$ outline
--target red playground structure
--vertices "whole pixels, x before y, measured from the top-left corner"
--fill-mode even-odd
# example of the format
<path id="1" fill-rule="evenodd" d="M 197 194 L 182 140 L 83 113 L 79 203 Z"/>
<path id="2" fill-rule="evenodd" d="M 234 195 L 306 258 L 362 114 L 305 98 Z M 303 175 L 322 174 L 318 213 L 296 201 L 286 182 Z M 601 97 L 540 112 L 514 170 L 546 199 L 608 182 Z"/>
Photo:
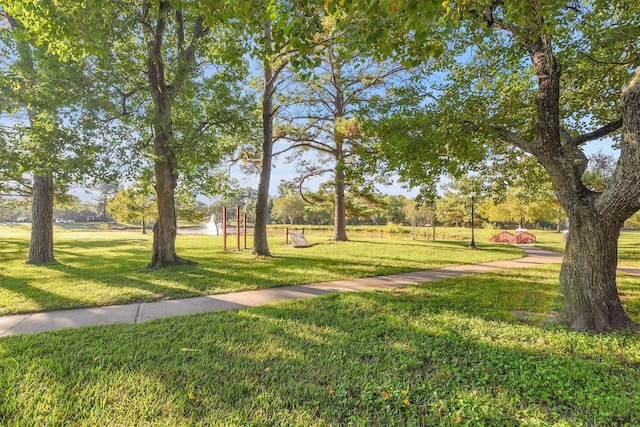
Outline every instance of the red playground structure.
<path id="1" fill-rule="evenodd" d="M 519 231 L 515 235 L 507 231 L 502 231 L 489 239 L 490 242 L 500 243 L 519 244 L 523 244 L 536 243 L 536 236 L 526 231 Z"/>

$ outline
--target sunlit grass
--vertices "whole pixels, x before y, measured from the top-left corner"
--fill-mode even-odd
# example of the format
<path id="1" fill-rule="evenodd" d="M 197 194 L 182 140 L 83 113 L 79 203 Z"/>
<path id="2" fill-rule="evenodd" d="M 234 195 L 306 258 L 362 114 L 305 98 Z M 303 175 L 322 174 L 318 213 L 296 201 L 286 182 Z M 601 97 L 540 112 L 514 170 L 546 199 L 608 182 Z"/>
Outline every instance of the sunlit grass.
<path id="1" fill-rule="evenodd" d="M 35 425 L 264 425 L 317 426 L 340 425 L 371 426 L 410 425 L 438 426 L 471 425 L 637 426 L 640 422 L 640 340 L 631 331 L 602 336 L 574 332 L 552 325 L 552 311 L 559 303 L 557 265 L 507 271 L 440 281 L 421 286 L 366 293 L 329 295 L 310 300 L 285 302 L 247 310 L 195 315 L 140 324 L 95 327 L 0 339 L 0 424 L 10 426 Z M 620 285 L 627 311 L 639 321 L 640 278 L 621 276 Z"/>
<path id="2" fill-rule="evenodd" d="M 640 231 L 624 231 L 619 235 L 618 256 L 619 264 L 635 267 L 640 267 Z M 544 239 L 537 245 L 545 249 L 551 250 L 556 252 L 563 253 L 565 248 L 565 244 L 562 240 L 562 235 L 557 233 L 543 233 Z"/>
<path id="3" fill-rule="evenodd" d="M 0 314 L 7 314 L 176 298 L 379 275 L 436 268 L 449 265 L 472 263 L 522 257 L 522 250 L 508 245 L 493 245 L 478 242 L 482 250 L 471 251 L 466 241 L 414 241 L 407 237 L 359 238 L 354 231 L 351 242 L 338 243 L 330 241 L 326 236 L 308 232 L 308 239 L 314 244 L 311 248 L 295 249 L 284 245 L 284 230 L 272 230 L 270 245 L 274 258 L 254 257 L 250 250 L 224 252 L 222 237 L 202 235 L 178 235 L 177 250 L 180 255 L 198 262 L 199 266 L 184 266 L 151 271 L 144 269 L 151 256 L 152 236 L 130 231 L 81 231 L 67 227 L 55 226 L 55 255 L 57 263 L 40 266 L 23 264 L 28 254 L 29 228 L 25 226 L 0 226 Z M 235 248 L 235 237 L 229 237 L 229 248 Z"/>

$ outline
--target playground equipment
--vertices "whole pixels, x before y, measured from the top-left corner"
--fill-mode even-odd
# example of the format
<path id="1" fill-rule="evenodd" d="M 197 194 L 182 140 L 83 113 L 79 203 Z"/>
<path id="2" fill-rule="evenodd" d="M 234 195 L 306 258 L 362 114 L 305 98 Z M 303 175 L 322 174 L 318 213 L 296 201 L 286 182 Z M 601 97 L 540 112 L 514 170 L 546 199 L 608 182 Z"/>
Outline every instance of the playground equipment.
<path id="1" fill-rule="evenodd" d="M 521 229 L 518 229 L 516 235 L 506 231 L 502 231 L 501 233 L 495 235 L 488 240 L 491 242 L 497 242 L 504 243 L 517 244 L 536 243 L 536 236 Z"/>
<path id="2" fill-rule="evenodd" d="M 229 249 L 228 242 L 228 236 L 235 234 L 236 238 L 236 246 L 235 250 L 239 251 L 248 249 L 247 244 L 247 213 L 241 215 L 240 206 L 237 206 L 235 219 L 229 219 L 227 207 L 223 207 L 222 220 L 223 247 L 225 251 L 235 249 Z M 290 244 L 294 247 L 310 247 L 311 245 L 305 238 L 305 229 L 291 231 L 287 226 L 286 231 L 286 244 Z M 212 214 L 210 223 L 214 225 L 207 225 L 208 229 L 212 230 L 215 226 L 215 218 Z M 241 247 L 241 239 L 244 243 L 243 250 Z"/>
<path id="3" fill-rule="evenodd" d="M 242 218 L 241 217 L 240 206 L 238 205 L 236 209 L 236 223 L 235 230 L 232 227 L 234 226 L 229 227 L 228 225 L 227 206 L 223 207 L 223 242 L 224 251 L 227 251 L 227 236 L 234 230 L 236 235 L 236 250 L 239 251 L 241 250 L 241 235 L 245 236 L 244 237 L 244 250 L 248 249 L 247 246 L 247 216 L 246 212 Z"/>
<path id="4" fill-rule="evenodd" d="M 298 247 L 309 247 L 312 245 L 305 239 L 305 230 L 303 227 L 300 232 L 294 231 L 290 231 L 287 226 L 286 233 L 285 244 L 289 244 L 290 240 L 292 246 L 297 248 Z"/>

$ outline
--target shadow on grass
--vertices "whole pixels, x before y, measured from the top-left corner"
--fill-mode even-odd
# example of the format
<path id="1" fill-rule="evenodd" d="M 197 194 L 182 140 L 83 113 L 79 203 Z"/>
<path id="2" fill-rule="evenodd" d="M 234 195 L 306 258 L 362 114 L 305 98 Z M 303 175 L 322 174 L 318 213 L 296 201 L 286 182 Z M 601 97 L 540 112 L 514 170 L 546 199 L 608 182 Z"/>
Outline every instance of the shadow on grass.
<path id="1" fill-rule="evenodd" d="M 150 251 L 150 240 L 143 238 L 128 238 L 124 239 L 97 239 L 93 240 L 91 239 L 73 240 L 71 241 L 67 240 L 55 243 L 55 249 L 61 249 L 65 248 L 70 249 L 93 249 L 97 246 L 102 249 L 115 248 L 121 249 L 119 248 L 133 244 L 142 244 L 149 245 L 146 251 Z M 83 233 L 83 237 L 88 234 Z"/>
<path id="2" fill-rule="evenodd" d="M 0 418 L 15 425 L 52 424 L 159 423 L 169 425 L 271 425 L 276 424 L 299 425 L 495 425 L 546 424 L 633 425 L 640 417 L 640 373 L 637 360 L 624 355 L 640 355 L 638 340 L 628 336 L 602 337 L 556 329 L 548 330 L 495 320 L 494 314 L 482 315 L 482 308 L 465 308 L 456 302 L 468 284 L 450 285 L 434 292 L 426 287 L 407 294 L 369 293 L 333 295 L 307 301 L 294 301 L 242 311 L 188 316 L 142 324 L 87 328 L 4 339 L 0 366 L 4 366 L 0 385 L 6 395 Z M 508 291 L 507 283 L 480 282 L 475 285 Z M 511 302 L 526 298 L 523 292 Z M 529 283 L 526 273 L 519 281 Z M 476 298 L 469 303 L 482 303 Z"/>
<path id="3" fill-rule="evenodd" d="M 99 305 L 107 305 L 138 302 L 145 302 L 171 298 L 199 296 L 203 293 L 196 289 L 186 287 L 178 283 L 174 286 L 170 286 L 171 281 L 152 280 L 158 278 L 148 276 L 148 281 L 143 273 L 151 271 L 144 269 L 138 269 L 128 272 L 118 271 L 110 273 L 109 268 L 95 270 L 90 274 L 84 269 L 58 263 L 47 265 L 50 270 L 60 272 L 71 280 L 78 280 L 100 285 L 101 288 L 124 289 L 133 290 L 126 296 L 118 293 L 115 299 L 104 301 L 92 301 L 90 298 L 97 289 L 87 291 L 87 299 L 78 302 L 74 307 L 89 307 Z"/>
<path id="4" fill-rule="evenodd" d="M 52 307 L 60 308 L 71 307 L 76 307 L 83 302 L 77 299 L 66 297 L 55 292 L 45 290 L 37 284 L 33 284 L 29 281 L 22 279 L 17 279 L 0 274 L 0 288 L 9 293 L 7 297 L 0 299 L 0 314 L 10 313 L 11 307 L 15 304 L 15 300 L 25 299 L 35 305 L 31 311 L 43 311 L 48 310 Z M 57 264 L 47 264 L 49 267 Z"/>
<path id="5" fill-rule="evenodd" d="M 45 292 L 56 293 L 54 286 L 64 287 L 62 293 L 77 296 L 69 301 L 76 301 L 74 307 L 83 307 L 165 299 L 171 299 L 310 283 L 314 282 L 392 274 L 456 264 L 453 260 L 439 257 L 439 247 L 458 247 L 466 255 L 471 253 L 458 242 L 437 244 L 408 243 L 417 247 L 415 256 L 411 253 L 400 256 L 395 255 L 397 246 L 406 246 L 406 243 L 386 243 L 387 251 L 375 250 L 376 246 L 367 246 L 368 240 L 355 245 L 362 253 L 372 253 L 368 256 L 348 253 L 350 246 L 333 243 L 320 243 L 318 248 L 309 248 L 303 252 L 289 250 L 272 258 L 255 258 L 247 252 L 226 252 L 211 248 L 220 240 L 204 239 L 183 240 L 178 249 L 180 255 L 198 262 L 198 266 L 179 266 L 156 270 L 145 269 L 150 253 L 150 242 L 148 238 L 139 237 L 91 239 L 80 239 L 64 240 L 56 244 L 56 257 L 59 263 L 42 267 L 56 272 L 56 281 L 42 287 Z M 66 304 L 57 307 L 58 300 L 53 300 L 46 309 L 71 308 Z M 514 248 L 492 247 L 490 252 L 506 253 Z M 347 250 L 332 250 L 332 244 Z M 24 312 L 21 308 L 13 312 Z M 189 246 L 193 242 L 196 246 Z"/>
<path id="6" fill-rule="evenodd" d="M 25 261 L 27 260 L 29 248 L 29 242 L 22 239 L 12 239 L 9 238 L 0 240 L 0 251 L 2 263 L 12 262 L 21 261 L 19 260 Z"/>

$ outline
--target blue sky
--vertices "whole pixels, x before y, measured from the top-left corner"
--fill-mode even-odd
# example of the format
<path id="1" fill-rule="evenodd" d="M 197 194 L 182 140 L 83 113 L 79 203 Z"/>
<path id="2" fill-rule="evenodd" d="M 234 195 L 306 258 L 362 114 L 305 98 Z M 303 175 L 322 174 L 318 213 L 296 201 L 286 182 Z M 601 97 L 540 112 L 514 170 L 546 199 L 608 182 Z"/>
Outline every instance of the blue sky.
<path id="1" fill-rule="evenodd" d="M 288 164 L 281 160 L 275 160 L 272 171 L 269 191 L 271 196 L 276 196 L 278 191 L 278 186 L 282 180 L 290 181 L 294 179 L 297 175 L 293 164 Z M 402 195 L 409 198 L 413 198 L 417 195 L 418 191 L 405 188 L 397 182 L 390 186 L 377 185 L 376 187 L 382 194 L 397 195 Z M 258 175 L 247 175 L 242 171 L 237 168 L 231 168 L 231 177 L 239 180 L 242 187 L 250 187 L 257 188 L 258 184 Z M 317 184 L 330 178 L 328 174 L 322 179 L 310 182 L 311 186 Z"/>
<path id="2" fill-rule="evenodd" d="M 270 194 L 273 196 L 277 195 L 277 190 L 278 186 L 282 180 L 293 180 L 297 175 L 294 168 L 294 164 L 288 164 L 282 159 L 276 159 L 274 162 L 274 167 L 272 171 L 270 186 Z M 604 139 L 588 142 L 584 147 L 585 154 L 588 156 L 600 152 L 613 155 L 616 159 L 619 155 L 619 151 L 612 148 L 612 142 L 611 138 L 604 138 Z M 412 199 L 418 194 L 418 190 L 404 188 L 396 179 L 396 183 L 391 186 L 387 186 L 377 185 L 377 189 L 383 194 L 398 195 L 402 195 Z M 247 175 L 242 171 L 236 168 L 231 168 L 231 177 L 240 180 L 241 186 L 257 188 L 258 182 L 258 175 Z"/>

